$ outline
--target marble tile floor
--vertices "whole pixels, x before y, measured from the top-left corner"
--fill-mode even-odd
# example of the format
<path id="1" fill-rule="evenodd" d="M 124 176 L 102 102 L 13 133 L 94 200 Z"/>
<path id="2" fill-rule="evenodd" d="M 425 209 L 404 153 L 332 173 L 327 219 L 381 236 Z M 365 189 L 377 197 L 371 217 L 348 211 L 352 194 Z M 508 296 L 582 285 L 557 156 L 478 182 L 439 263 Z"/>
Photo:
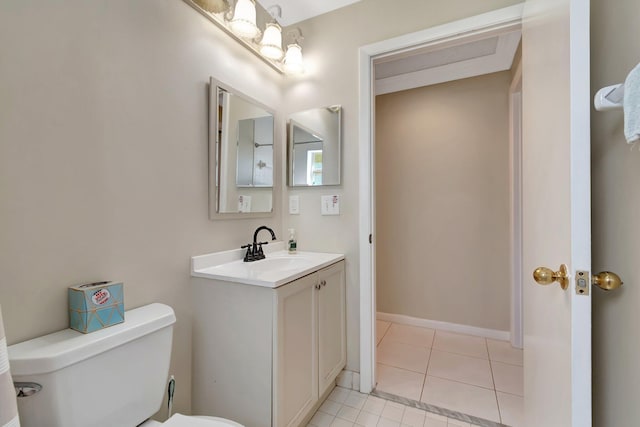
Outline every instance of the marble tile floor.
<path id="1" fill-rule="evenodd" d="M 318 410 L 309 423 L 308 427 L 454 427 L 471 427 L 476 425 L 461 421 L 389 400 L 340 387 L 336 387 Z"/>
<path id="2" fill-rule="evenodd" d="M 523 388 L 523 367 L 522 350 L 512 348 L 509 342 L 381 321 L 377 321 L 377 391 L 439 408 L 514 427 L 522 426 Z"/>
<path id="3" fill-rule="evenodd" d="M 522 426 L 523 389 L 522 382 L 522 351 L 511 347 L 507 342 L 381 321 L 377 321 L 377 388 L 371 396 L 341 387 L 335 388 L 307 425 L 314 427 L 343 426 L 351 427 L 384 426 L 410 427 L 485 426 L 507 425 L 513 427 Z"/>

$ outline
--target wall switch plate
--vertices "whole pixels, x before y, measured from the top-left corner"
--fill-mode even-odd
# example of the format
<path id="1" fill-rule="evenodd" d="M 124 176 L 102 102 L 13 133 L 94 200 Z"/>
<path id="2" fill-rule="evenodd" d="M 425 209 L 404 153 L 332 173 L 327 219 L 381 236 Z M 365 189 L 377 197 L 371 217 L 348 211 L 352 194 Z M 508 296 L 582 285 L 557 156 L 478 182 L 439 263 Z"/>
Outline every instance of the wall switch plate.
<path id="1" fill-rule="evenodd" d="M 295 195 L 296 196 L 289 196 L 289 214 L 296 215 L 300 214 L 299 207 L 299 196 Z"/>
<path id="2" fill-rule="evenodd" d="M 339 215 L 340 213 L 339 203 L 340 197 L 339 195 L 323 195 L 321 198 L 321 215 Z"/>

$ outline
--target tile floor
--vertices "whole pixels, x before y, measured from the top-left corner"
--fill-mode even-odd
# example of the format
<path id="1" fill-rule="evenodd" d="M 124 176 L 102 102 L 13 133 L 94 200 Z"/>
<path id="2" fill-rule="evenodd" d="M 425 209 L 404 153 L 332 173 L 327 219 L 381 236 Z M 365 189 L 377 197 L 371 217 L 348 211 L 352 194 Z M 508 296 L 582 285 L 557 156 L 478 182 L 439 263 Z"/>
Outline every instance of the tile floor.
<path id="1" fill-rule="evenodd" d="M 344 388 L 336 387 L 319 409 L 308 424 L 309 427 L 416 427 L 471 427 L 471 424 L 448 418 L 418 409 L 382 399 L 378 397 L 368 395 Z"/>
<path id="2" fill-rule="evenodd" d="M 378 345 L 377 350 L 377 390 L 514 427 L 522 426 L 523 388 L 522 351 L 511 347 L 507 342 L 381 321 L 377 321 Z"/>

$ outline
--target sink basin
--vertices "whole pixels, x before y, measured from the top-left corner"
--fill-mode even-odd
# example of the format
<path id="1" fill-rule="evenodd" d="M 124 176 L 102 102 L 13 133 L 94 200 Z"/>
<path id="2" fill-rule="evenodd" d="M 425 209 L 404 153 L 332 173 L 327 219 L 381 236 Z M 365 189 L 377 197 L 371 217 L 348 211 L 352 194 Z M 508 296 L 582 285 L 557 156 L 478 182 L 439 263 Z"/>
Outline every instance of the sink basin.
<path id="1" fill-rule="evenodd" d="M 295 255 L 290 256 L 280 256 L 265 258 L 265 259 L 248 263 L 243 263 L 243 268 L 246 268 L 256 273 L 266 273 L 270 271 L 276 271 L 289 270 L 304 269 L 313 264 L 313 260 L 307 257 Z"/>
<path id="2" fill-rule="evenodd" d="M 245 284 L 275 288 L 289 282 L 297 279 L 334 263 L 344 258 L 343 254 L 308 252 L 299 252 L 295 254 L 290 254 L 284 250 L 266 252 L 266 259 L 250 262 L 243 262 L 242 258 L 244 255 L 244 251 L 230 251 L 214 254 L 210 254 L 192 258 L 192 276 L 197 277 L 241 283 Z"/>

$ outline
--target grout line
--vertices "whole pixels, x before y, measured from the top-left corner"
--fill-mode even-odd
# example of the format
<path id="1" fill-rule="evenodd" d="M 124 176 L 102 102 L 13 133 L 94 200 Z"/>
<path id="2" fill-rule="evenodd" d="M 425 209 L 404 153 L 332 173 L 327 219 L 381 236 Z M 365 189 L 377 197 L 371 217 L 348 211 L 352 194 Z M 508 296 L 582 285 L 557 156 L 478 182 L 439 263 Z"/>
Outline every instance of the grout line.
<path id="1" fill-rule="evenodd" d="M 430 348 L 429 351 L 429 358 L 428 358 L 426 371 L 424 376 L 422 386 L 420 392 L 420 396 L 419 401 L 422 401 L 422 397 L 426 383 L 426 378 L 428 374 L 429 368 L 428 370 L 431 360 L 431 359 L 433 352 L 433 348 Z M 435 331 L 432 343 L 435 342 Z"/>
<path id="2" fill-rule="evenodd" d="M 464 356 L 476 359 L 490 361 L 490 359 L 488 358 L 480 357 L 453 351 L 439 349 L 437 348 L 432 348 L 432 349 L 437 351 L 446 353 L 451 354 L 459 355 L 460 356 Z"/>
<path id="3" fill-rule="evenodd" d="M 498 363 L 510 366 L 518 367 L 523 368 L 523 364 L 519 364 L 507 362 L 495 360 L 489 360 L 494 363 Z"/>
<path id="4" fill-rule="evenodd" d="M 426 375 L 426 372 L 422 373 L 424 372 L 415 371 L 408 369 L 380 362 L 381 361 L 377 361 L 376 363 L 387 367 L 391 367 L 395 369 L 403 370 L 403 371 L 417 374 Z"/>
<path id="5" fill-rule="evenodd" d="M 487 352 L 487 353 L 489 356 L 489 365 L 493 387 L 494 392 L 496 391 L 496 387 L 495 382 L 493 371 L 492 362 L 490 358 L 490 354 L 489 352 L 487 340 L 485 338 L 485 345 Z M 497 395 L 496 398 L 497 400 Z"/>
<path id="6" fill-rule="evenodd" d="M 456 380 L 448 378 L 435 375 L 429 375 L 427 376 L 431 376 L 435 378 L 442 379 L 447 381 L 454 382 L 460 384 L 471 386 L 484 389 L 484 390 L 495 391 L 496 391 L 495 388 L 491 388 L 480 386 L 476 384 L 467 383 L 459 380 Z"/>
<path id="7" fill-rule="evenodd" d="M 501 422 L 503 421 L 503 418 L 501 412 L 500 406 L 497 395 L 497 391 L 495 383 L 494 373 L 493 372 L 492 362 L 493 361 L 489 360 L 489 366 L 490 368 L 493 385 L 493 389 L 495 398 L 496 405 L 498 410 L 498 414 Z M 488 349 L 488 343 L 487 345 L 487 351 Z"/>
<path id="8" fill-rule="evenodd" d="M 496 392 L 501 392 L 499 393 L 505 394 L 516 397 L 524 398 L 524 396 L 522 395 L 512 393 L 499 390 L 496 390 Z"/>
<path id="9" fill-rule="evenodd" d="M 497 396 L 497 391 L 494 390 L 494 393 L 497 407 L 498 411 L 498 414 L 501 422 L 503 422 L 503 416 L 502 416 L 500 407 L 499 402 Z"/>
<path id="10" fill-rule="evenodd" d="M 422 383 L 422 388 L 421 386 L 419 401 L 422 401 L 422 399 L 424 391 L 426 384 L 426 379 L 427 375 L 425 373 Z"/>
<path id="11" fill-rule="evenodd" d="M 376 345 L 379 345 L 386 336 L 391 328 L 391 327 L 393 324 L 392 322 L 388 322 L 389 324 L 380 340 L 380 342 Z"/>

